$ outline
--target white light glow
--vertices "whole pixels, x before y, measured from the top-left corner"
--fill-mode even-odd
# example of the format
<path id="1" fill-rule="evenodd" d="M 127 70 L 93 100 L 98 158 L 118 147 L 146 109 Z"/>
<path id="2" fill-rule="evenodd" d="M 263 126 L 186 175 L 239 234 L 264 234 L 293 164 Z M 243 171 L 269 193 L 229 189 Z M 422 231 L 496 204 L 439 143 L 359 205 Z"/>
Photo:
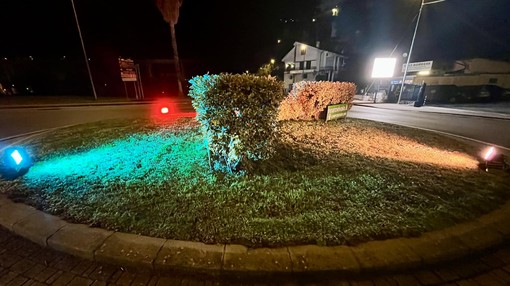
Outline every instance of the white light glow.
<path id="1" fill-rule="evenodd" d="M 13 158 L 16 163 L 16 165 L 19 165 L 23 160 L 22 156 L 21 155 L 18 151 L 19 150 L 14 150 L 16 151 L 12 152 L 10 156 Z"/>
<path id="2" fill-rule="evenodd" d="M 374 64 L 372 72 L 372 78 L 389 78 L 393 77 L 395 67 L 396 63 L 396 58 L 376 58 L 374 62 Z"/>
<path id="3" fill-rule="evenodd" d="M 485 161 L 490 161 L 492 158 L 495 152 L 495 148 L 494 147 L 490 147 L 488 151 L 486 153 L 484 157 Z"/>
<path id="4" fill-rule="evenodd" d="M 166 107 L 162 107 L 164 108 L 161 108 L 161 113 L 163 114 L 167 114 L 169 111 L 170 110 Z"/>

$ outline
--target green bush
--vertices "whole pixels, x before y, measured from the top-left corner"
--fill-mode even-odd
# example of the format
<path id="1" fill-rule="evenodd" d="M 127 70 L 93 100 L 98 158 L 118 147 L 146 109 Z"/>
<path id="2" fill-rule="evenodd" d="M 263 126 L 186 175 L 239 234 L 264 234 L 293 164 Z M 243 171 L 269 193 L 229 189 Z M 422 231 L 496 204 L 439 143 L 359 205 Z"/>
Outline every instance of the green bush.
<path id="1" fill-rule="evenodd" d="M 279 105 L 284 96 L 282 83 L 271 77 L 262 77 L 246 74 L 241 75 L 221 74 L 219 75 L 211 75 L 197 76 L 190 80 L 191 85 L 189 94 L 193 99 L 192 103 L 197 112 L 197 120 L 200 122 L 208 144 L 211 167 L 214 171 L 218 171 L 226 173 L 235 173 L 252 169 L 254 161 L 268 158 L 271 153 L 272 143 L 276 136 L 276 119 Z"/>
<path id="2" fill-rule="evenodd" d="M 349 104 L 349 110 L 352 106 L 352 103 L 356 90 L 355 84 L 348 82 L 331 82 L 321 81 L 317 82 L 307 81 L 302 81 L 293 85 L 293 88 L 287 97 L 283 100 L 279 109 L 278 120 L 319 120 L 319 115 L 328 105 L 345 103 Z"/>

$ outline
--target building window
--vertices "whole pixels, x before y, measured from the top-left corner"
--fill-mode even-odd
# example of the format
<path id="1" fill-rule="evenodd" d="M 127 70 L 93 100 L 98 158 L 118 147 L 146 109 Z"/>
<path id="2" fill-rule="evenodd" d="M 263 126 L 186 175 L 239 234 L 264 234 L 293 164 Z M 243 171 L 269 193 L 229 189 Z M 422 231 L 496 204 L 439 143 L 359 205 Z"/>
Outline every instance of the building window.
<path id="1" fill-rule="evenodd" d="M 498 79 L 496 78 L 490 78 L 489 80 L 489 84 L 497 84 L 498 83 Z"/>
<path id="2" fill-rule="evenodd" d="M 303 79 L 307 79 L 308 78 L 308 74 L 306 73 L 303 74 Z"/>
<path id="3" fill-rule="evenodd" d="M 300 62 L 300 64 L 299 69 L 303 70 L 305 65 L 304 66 L 305 62 Z"/>
<path id="4" fill-rule="evenodd" d="M 289 84 L 288 89 L 290 92 L 292 90 L 293 86 L 293 84 Z"/>
<path id="5" fill-rule="evenodd" d="M 306 61 L 306 69 L 311 69 L 311 61 Z"/>
<path id="6" fill-rule="evenodd" d="M 289 79 L 293 80 L 291 79 L 293 79 L 293 75 L 289 75 Z"/>

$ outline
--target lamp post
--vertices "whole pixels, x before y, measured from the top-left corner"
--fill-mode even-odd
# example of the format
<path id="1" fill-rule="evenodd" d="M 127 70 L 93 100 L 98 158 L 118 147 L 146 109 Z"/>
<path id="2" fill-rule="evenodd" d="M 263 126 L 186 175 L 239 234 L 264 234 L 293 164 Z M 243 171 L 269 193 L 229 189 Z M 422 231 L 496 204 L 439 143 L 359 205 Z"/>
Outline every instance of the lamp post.
<path id="1" fill-rule="evenodd" d="M 81 30 L 79 23 L 77 14 L 74 2 L 74 0 L 71 0 L 72 5 L 76 22 L 80 39 L 84 55 L 86 65 L 90 80 L 92 88 L 93 94 L 96 101 L 97 99 L 97 95 L 94 84 L 93 79 L 91 72 L 90 65 L 89 67 L 89 62 L 84 43 L 82 35 Z"/>
<path id="2" fill-rule="evenodd" d="M 425 0 L 421 0 L 421 3 L 413 35 L 409 52 L 407 57 L 406 66 L 405 66 L 403 78 L 399 95 L 397 102 L 398 105 L 400 102 L 404 87 L 410 61 L 415 40 L 423 8 L 426 5 L 434 4 L 446 1 L 447 0 L 438 0 L 425 3 Z"/>

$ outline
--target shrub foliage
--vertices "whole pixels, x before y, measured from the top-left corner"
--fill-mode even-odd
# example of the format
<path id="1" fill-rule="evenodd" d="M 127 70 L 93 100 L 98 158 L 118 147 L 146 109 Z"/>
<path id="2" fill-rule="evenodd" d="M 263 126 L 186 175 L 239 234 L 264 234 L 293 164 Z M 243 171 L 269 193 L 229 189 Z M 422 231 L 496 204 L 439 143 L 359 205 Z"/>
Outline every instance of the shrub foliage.
<path id="1" fill-rule="evenodd" d="M 262 77 L 246 74 L 240 75 L 226 74 L 197 76 L 190 80 L 191 85 L 189 94 L 193 99 L 192 103 L 197 112 L 197 120 L 201 123 L 202 129 L 206 137 L 209 152 L 211 167 L 214 171 L 226 173 L 236 173 L 243 170 L 250 170 L 255 161 L 268 158 L 271 153 L 271 147 L 276 135 L 276 119 L 279 105 L 284 96 L 282 83 L 271 77 Z"/>
<path id="2" fill-rule="evenodd" d="M 280 106 L 278 116 L 278 120 L 319 120 L 319 115 L 328 105 L 335 104 L 345 103 L 349 104 L 349 110 L 352 106 L 352 102 L 356 91 L 356 87 L 354 83 L 346 82 L 328 82 L 322 81 L 316 82 L 306 81 L 302 81 L 295 84 L 287 97 L 283 101 Z"/>

